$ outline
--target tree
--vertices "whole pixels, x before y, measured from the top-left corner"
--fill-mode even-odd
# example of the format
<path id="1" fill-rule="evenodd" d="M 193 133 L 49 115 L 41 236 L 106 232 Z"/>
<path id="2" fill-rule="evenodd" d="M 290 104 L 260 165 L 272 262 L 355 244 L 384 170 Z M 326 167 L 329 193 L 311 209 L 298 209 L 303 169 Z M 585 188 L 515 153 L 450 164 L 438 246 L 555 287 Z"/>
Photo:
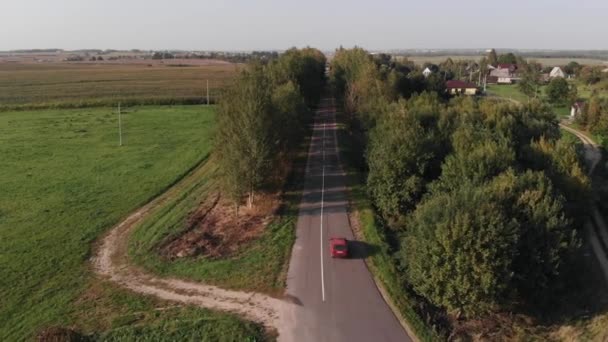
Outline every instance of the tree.
<path id="1" fill-rule="evenodd" d="M 271 99 L 274 113 L 273 126 L 273 130 L 277 133 L 280 151 L 290 151 L 296 148 L 302 140 L 305 133 L 305 128 L 311 118 L 311 114 L 299 89 L 291 80 L 278 86 L 273 90 Z"/>
<path id="2" fill-rule="evenodd" d="M 322 52 L 316 49 L 310 48 L 300 49 L 292 48 L 280 55 L 274 66 L 273 77 L 276 84 L 279 84 L 291 81 L 297 84 L 308 106 L 312 107 L 319 101 L 320 95 L 325 83 L 325 71 L 326 59 Z"/>
<path id="3" fill-rule="evenodd" d="M 493 66 L 497 66 L 498 64 L 498 58 L 495 49 L 491 49 L 488 54 L 487 58 L 488 60 L 488 64 Z"/>
<path id="4" fill-rule="evenodd" d="M 402 262 L 406 269 L 406 277 L 416 292 L 422 295 L 438 306 L 447 308 L 448 312 L 460 312 L 467 316 L 477 316 L 499 307 L 509 288 L 512 276 L 511 262 L 518 242 L 517 225 L 512 218 L 505 215 L 499 203 L 490 199 L 484 190 L 464 181 L 460 188 L 451 192 L 439 193 L 429 197 L 418 206 L 408 223 L 400 254 Z"/>
<path id="5" fill-rule="evenodd" d="M 508 53 L 506 54 L 502 54 L 498 57 L 497 62 L 499 64 L 517 64 L 517 57 L 512 53 Z"/>
<path id="6" fill-rule="evenodd" d="M 243 71 L 235 83 L 226 90 L 218 109 L 218 127 L 216 145 L 222 171 L 222 178 L 227 195 L 236 203 L 237 210 L 244 192 L 248 193 L 248 206 L 254 206 L 255 194 L 260 188 L 269 173 L 272 159 L 276 154 L 277 132 L 272 129 L 274 116 L 271 98 L 272 86 L 269 78 L 262 65 L 253 65 L 247 70 Z"/>
<path id="7" fill-rule="evenodd" d="M 541 171 L 537 172 L 529 171 L 519 174 L 509 171 L 496 178 L 487 188 L 488 196 L 494 198 L 500 203 L 505 216 L 516 222 L 517 252 L 511 255 L 511 262 L 513 287 L 517 290 L 518 295 L 524 298 L 528 302 L 536 303 L 550 298 L 547 291 L 563 269 L 564 262 L 579 245 L 579 241 L 572 226 L 572 221 L 566 217 L 564 206 L 565 200 L 554 188 L 550 179 Z"/>
<path id="8" fill-rule="evenodd" d="M 598 117 L 597 121 L 597 125 L 592 130 L 592 132 L 605 137 L 608 136 L 608 100 L 604 98 L 600 98 L 595 94 L 589 104 L 589 112 L 593 111 L 596 117 Z"/>
<path id="9" fill-rule="evenodd" d="M 580 64 L 575 61 L 572 61 L 565 66 L 564 66 L 563 70 L 566 74 L 571 75 L 577 75 L 582 67 Z"/>
<path id="10" fill-rule="evenodd" d="M 407 278 L 418 292 L 437 305 L 445 307 L 452 312 L 460 312 L 470 317 L 479 316 L 489 311 L 509 306 L 509 298 L 522 298 L 536 302 L 547 297 L 547 290 L 559 275 L 566 259 L 580 245 L 571 221 L 566 217 L 564 209 L 564 198 L 554 190 L 551 180 L 541 172 L 526 171 L 518 175 L 513 169 L 509 169 L 489 181 L 474 184 L 464 178 L 458 187 L 447 191 L 434 191 L 419 204 L 408 222 L 402 245 L 401 259 L 406 268 Z"/>
<path id="11" fill-rule="evenodd" d="M 487 58 L 486 57 L 482 57 L 479 62 L 479 71 L 478 86 L 481 86 L 484 79 L 485 80 L 486 79 L 488 72 L 488 67 L 490 64 Z"/>
<path id="12" fill-rule="evenodd" d="M 340 96 L 344 96 L 349 83 L 354 82 L 359 75 L 364 66 L 373 63 L 368 52 L 363 49 L 357 47 L 352 49 L 345 49 L 341 48 L 336 51 L 333 59 L 332 60 L 330 72 L 330 81 L 336 95 Z"/>
<path id="13" fill-rule="evenodd" d="M 426 80 L 426 89 L 424 89 L 428 92 L 434 92 L 442 96 L 446 95 L 446 87 L 444 77 L 438 73 L 433 73 L 427 77 Z"/>
<path id="14" fill-rule="evenodd" d="M 539 93 L 539 87 L 541 83 L 541 79 L 540 66 L 536 64 L 527 64 L 522 71 L 522 76 L 518 84 L 519 90 L 530 98 L 536 98 Z"/>
<path id="15" fill-rule="evenodd" d="M 587 130 L 592 130 L 596 128 L 600 122 L 602 114 L 602 104 L 600 98 L 597 96 L 592 96 L 587 107 L 584 111 L 587 126 Z"/>
<path id="16" fill-rule="evenodd" d="M 577 100 L 577 90 L 576 86 L 569 84 L 567 80 L 561 77 L 557 77 L 553 78 L 547 86 L 545 90 L 547 97 L 550 103 L 561 106 L 570 104 Z"/>
<path id="17" fill-rule="evenodd" d="M 391 106 L 388 111 L 370 133 L 370 141 L 366 156 L 369 169 L 367 184 L 368 190 L 379 211 L 393 228 L 401 221 L 403 216 L 411 210 L 420 199 L 425 191 L 425 186 L 428 182 L 433 159 L 436 158 L 437 144 L 440 140 L 435 136 L 433 125 L 423 127 L 423 118 L 412 110 L 408 110 L 406 102 L 402 102 Z M 437 116 L 440 114 L 436 111 L 433 115 Z"/>
<path id="18" fill-rule="evenodd" d="M 585 66 L 580 69 L 579 74 L 578 76 L 581 81 L 589 85 L 592 85 L 599 82 L 602 78 L 602 71 L 601 67 L 591 66 Z"/>
<path id="19" fill-rule="evenodd" d="M 483 184 L 514 165 L 515 159 L 515 153 L 509 145 L 507 141 L 503 139 L 495 141 L 487 130 L 477 130 L 473 125 L 462 125 L 453 135 L 452 145 L 455 151 L 447 157 L 442 167 L 442 171 L 440 179 L 433 184 L 433 191 L 449 191 L 460 187 L 463 182 L 468 182 L 472 184 Z"/>
<path id="20" fill-rule="evenodd" d="M 587 213 L 588 202 L 590 187 L 590 181 L 585 170 L 582 165 L 584 164 L 574 145 L 568 143 L 563 139 L 553 140 L 543 137 L 531 143 L 527 150 L 522 154 L 523 158 L 523 163 L 532 170 L 543 171 L 552 182 L 558 192 L 563 195 L 566 200 L 565 205 L 565 209 L 569 217 L 576 219 L 578 223 L 583 224 Z"/>

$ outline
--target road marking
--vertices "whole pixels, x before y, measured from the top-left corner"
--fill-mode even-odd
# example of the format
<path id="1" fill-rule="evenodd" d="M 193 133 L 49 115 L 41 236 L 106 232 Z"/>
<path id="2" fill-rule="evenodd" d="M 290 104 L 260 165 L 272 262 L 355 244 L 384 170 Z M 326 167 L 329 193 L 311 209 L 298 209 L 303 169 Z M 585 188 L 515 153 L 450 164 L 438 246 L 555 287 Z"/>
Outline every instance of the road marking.
<path id="1" fill-rule="evenodd" d="M 321 202 L 320 225 L 320 240 L 321 274 L 321 279 L 322 299 L 323 303 L 325 300 L 325 295 L 324 272 L 324 258 L 323 247 L 324 243 L 323 234 L 323 223 L 324 201 L 324 188 L 325 166 L 325 131 L 326 125 L 324 122 L 323 128 L 323 132 L 322 153 L 323 157 L 322 174 L 322 191 Z"/>

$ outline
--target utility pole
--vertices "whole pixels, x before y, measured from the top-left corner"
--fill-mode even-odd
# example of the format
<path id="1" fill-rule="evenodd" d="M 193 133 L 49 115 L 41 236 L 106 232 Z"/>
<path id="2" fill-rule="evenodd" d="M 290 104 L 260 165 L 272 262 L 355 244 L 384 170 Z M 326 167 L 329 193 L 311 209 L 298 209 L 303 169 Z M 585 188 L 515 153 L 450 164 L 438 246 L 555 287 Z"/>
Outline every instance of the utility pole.
<path id="1" fill-rule="evenodd" d="M 484 77 L 483 82 L 484 80 L 484 95 L 487 91 L 487 77 Z"/>
<path id="2" fill-rule="evenodd" d="M 122 132 L 121 115 L 121 104 L 119 101 L 118 106 L 118 115 L 119 133 L 119 146 L 122 146 Z"/>
<path id="3" fill-rule="evenodd" d="M 209 80 L 207 80 L 206 83 L 206 93 L 207 105 L 208 107 L 210 103 L 209 92 Z"/>

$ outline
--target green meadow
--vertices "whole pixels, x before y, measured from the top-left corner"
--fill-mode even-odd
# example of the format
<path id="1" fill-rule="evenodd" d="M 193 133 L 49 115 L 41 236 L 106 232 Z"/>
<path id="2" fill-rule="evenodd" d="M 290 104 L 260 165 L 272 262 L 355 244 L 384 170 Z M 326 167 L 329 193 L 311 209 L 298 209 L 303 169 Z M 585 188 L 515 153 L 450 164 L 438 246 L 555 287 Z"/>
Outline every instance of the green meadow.
<path id="1" fill-rule="evenodd" d="M 163 191 L 208 157 L 211 149 L 215 121 L 213 108 L 200 106 L 143 106 L 123 109 L 123 146 L 118 146 L 118 119 L 115 108 L 64 109 L 10 112 L 0 112 L 0 271 L 0 340 L 7 341 L 30 339 L 42 328 L 50 326 L 70 326 L 95 339 L 200 339 L 194 333 L 206 332 L 204 340 L 222 340 L 220 336 L 234 336 L 241 340 L 261 338 L 260 328 L 229 315 L 189 308 L 173 309 L 173 318 L 156 308 L 166 304 L 121 290 L 93 276 L 88 262 L 95 241 L 122 218 Z M 178 330 L 191 327 L 179 335 L 172 334 L 162 335 L 168 326 Z M 184 311 L 185 320 L 176 322 L 177 313 Z M 226 335 L 226 329 L 237 335 Z"/>

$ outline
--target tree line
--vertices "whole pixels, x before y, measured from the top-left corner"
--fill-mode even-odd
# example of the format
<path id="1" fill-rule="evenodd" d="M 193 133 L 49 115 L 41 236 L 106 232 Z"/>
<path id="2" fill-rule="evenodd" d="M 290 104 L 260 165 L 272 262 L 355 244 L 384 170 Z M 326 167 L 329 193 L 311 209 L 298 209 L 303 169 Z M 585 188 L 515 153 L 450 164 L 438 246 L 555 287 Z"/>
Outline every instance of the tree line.
<path id="1" fill-rule="evenodd" d="M 217 112 L 218 122 L 216 146 L 224 192 L 234 202 L 237 212 L 245 197 L 249 208 L 254 205 L 257 192 L 276 191 L 278 184 L 282 184 L 280 177 L 284 177 L 284 169 L 291 160 L 294 151 L 304 138 L 311 115 L 311 110 L 319 101 L 325 81 L 325 56 L 318 50 L 310 48 L 300 49 L 292 48 L 274 60 L 251 62 L 225 91 L 219 103 Z"/>
<path id="2" fill-rule="evenodd" d="M 540 101 L 532 101 L 521 106 L 494 100 L 480 100 L 463 97 L 448 99 L 432 79 L 418 79 L 414 71 L 392 62 L 379 62 L 363 49 L 338 50 L 331 64 L 330 81 L 337 97 L 342 100 L 349 119 L 351 134 L 358 135 L 365 156 L 359 165 L 366 174 L 367 189 L 378 214 L 386 226 L 385 232 L 392 243 L 392 253 L 404 286 L 450 314 L 472 318 L 491 312 L 511 309 L 521 303 L 541 304 L 549 300 L 554 286 L 567 269 L 573 254 L 580 245 L 578 227 L 582 227 L 589 183 L 576 147 L 560 139 L 558 122 L 551 109 Z"/>

